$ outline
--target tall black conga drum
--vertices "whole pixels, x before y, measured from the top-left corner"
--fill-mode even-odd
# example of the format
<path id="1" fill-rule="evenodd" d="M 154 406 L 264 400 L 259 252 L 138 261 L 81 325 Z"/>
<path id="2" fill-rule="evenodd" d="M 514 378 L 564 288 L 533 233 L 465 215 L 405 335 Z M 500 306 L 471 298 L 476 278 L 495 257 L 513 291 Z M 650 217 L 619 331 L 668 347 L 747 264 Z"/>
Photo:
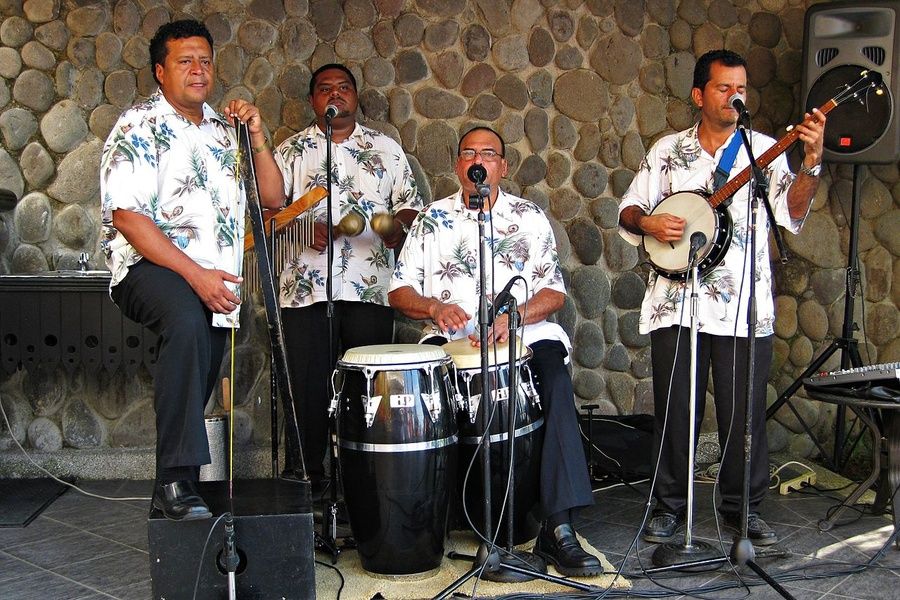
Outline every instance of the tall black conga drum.
<path id="1" fill-rule="evenodd" d="M 373 573 L 392 576 L 417 575 L 434 571 L 440 566 L 445 542 L 450 497 L 456 481 L 457 451 L 457 425 L 450 392 L 449 359 L 440 347 L 405 344 L 357 347 L 347 351 L 338 363 L 334 378 L 337 397 L 337 447 L 345 500 L 362 567 Z"/>
<path id="2" fill-rule="evenodd" d="M 514 494 L 514 543 L 519 544 L 536 537 L 541 524 L 532 513 L 540 498 L 540 464 L 543 445 L 544 423 L 543 413 L 529 366 L 531 351 L 523 345 L 515 366 L 517 373 L 517 390 L 509 390 L 508 344 L 504 343 L 490 349 L 488 376 L 492 393 L 492 418 L 490 422 L 491 510 L 493 532 L 499 531 L 498 543 L 504 544 L 507 539 L 506 517 L 500 518 L 508 481 L 508 406 L 511 401 L 516 403 L 514 461 L 514 486 L 510 493 Z M 483 392 L 480 349 L 471 345 L 469 339 L 459 339 L 441 346 L 453 361 L 455 369 L 455 397 L 460 440 L 460 455 L 457 489 L 453 506 L 455 527 L 469 528 L 469 520 L 480 531 L 484 525 L 482 460 L 477 455 L 467 478 L 466 473 L 485 430 L 479 407 Z"/>

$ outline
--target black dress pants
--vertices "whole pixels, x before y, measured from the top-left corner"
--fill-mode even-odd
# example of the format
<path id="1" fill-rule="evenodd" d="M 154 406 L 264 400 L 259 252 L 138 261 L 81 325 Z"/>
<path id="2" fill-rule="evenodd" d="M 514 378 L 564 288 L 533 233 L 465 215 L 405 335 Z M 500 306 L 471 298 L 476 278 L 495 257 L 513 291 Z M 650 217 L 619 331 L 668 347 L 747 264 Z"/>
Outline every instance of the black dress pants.
<path id="1" fill-rule="evenodd" d="M 159 335 L 156 371 L 154 379 L 154 401 L 157 435 L 156 450 L 157 472 L 162 468 L 197 466 L 210 463 L 210 457 L 204 417 L 205 406 L 215 387 L 229 330 L 211 325 L 212 315 L 187 282 L 175 272 L 144 259 L 130 267 L 125 279 L 112 289 L 112 298 L 125 316 Z"/>
<path id="2" fill-rule="evenodd" d="M 675 513 L 685 510 L 687 492 L 690 380 L 690 329 L 674 326 L 650 332 L 655 414 L 655 450 L 661 456 L 654 495 L 659 509 Z M 705 409 L 707 383 L 711 365 L 712 369 L 718 435 L 723 454 L 719 482 L 721 501 L 720 512 L 740 512 L 743 485 L 745 404 L 748 339 L 729 337 L 699 333 L 698 337 L 696 431 L 697 436 Z M 751 432 L 752 440 L 749 505 L 750 512 L 755 512 L 766 494 L 769 481 L 768 470 L 768 452 L 765 421 L 766 386 L 772 357 L 773 339 L 768 337 L 756 337 L 754 391 Z M 668 404 L 668 419 L 664 440 L 660 438 Z M 669 385 L 674 366 L 674 376 L 669 395 Z M 676 341 L 680 335 L 677 356 Z"/>
<path id="3" fill-rule="evenodd" d="M 326 302 L 319 302 L 306 307 L 282 309 L 282 318 L 288 366 L 291 375 L 295 411 L 300 431 L 302 449 L 308 476 L 313 480 L 321 480 L 324 475 L 324 460 L 328 447 L 330 389 L 332 376 L 338 356 L 348 349 L 360 346 L 392 343 L 394 312 L 391 308 L 371 303 L 336 301 L 334 305 L 333 356 L 328 356 L 328 321 L 326 313 Z M 293 434 L 286 429 L 286 471 L 296 471 L 298 466 L 291 463 L 290 457 L 294 446 Z"/>
<path id="4" fill-rule="evenodd" d="M 577 418 L 572 381 L 564 362 L 567 353 L 564 344 L 555 340 L 541 340 L 529 346 L 534 353 L 529 364 L 534 375 L 544 414 L 545 426 L 543 449 L 541 458 L 540 509 L 542 520 L 561 511 L 593 504 L 593 497 Z"/>

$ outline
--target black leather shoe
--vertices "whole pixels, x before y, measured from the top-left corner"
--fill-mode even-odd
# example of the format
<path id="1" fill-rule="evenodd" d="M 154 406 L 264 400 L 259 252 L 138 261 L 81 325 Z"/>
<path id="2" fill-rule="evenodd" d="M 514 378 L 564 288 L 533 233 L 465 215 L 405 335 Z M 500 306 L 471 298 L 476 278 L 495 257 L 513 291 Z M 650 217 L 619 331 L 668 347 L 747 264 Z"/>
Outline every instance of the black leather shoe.
<path id="1" fill-rule="evenodd" d="M 760 546 L 766 546 L 774 544 L 779 541 L 776 532 L 756 513 L 749 513 L 748 518 L 748 531 L 747 536 L 753 545 Z M 723 521 L 724 525 L 729 529 L 740 534 L 742 528 L 741 517 L 740 513 L 722 513 Z"/>
<path id="2" fill-rule="evenodd" d="M 643 540 L 650 543 L 664 543 L 670 541 L 679 531 L 683 530 L 684 524 L 684 515 L 680 513 L 678 514 L 662 511 L 654 511 L 650 519 L 643 529 L 642 536 Z"/>
<path id="3" fill-rule="evenodd" d="M 581 546 L 570 523 L 564 523 L 559 525 L 551 532 L 546 526 L 542 527 L 534 548 L 534 553 L 548 561 L 562 574 L 568 576 L 586 576 L 599 575 L 603 573 L 602 565 L 597 557 L 586 552 Z"/>
<path id="4" fill-rule="evenodd" d="M 187 480 L 182 480 L 171 483 L 165 484 L 156 484 L 152 501 L 152 505 L 163 513 L 166 518 L 172 520 L 193 520 L 210 518 L 212 514 L 197 490 L 195 482 Z"/>

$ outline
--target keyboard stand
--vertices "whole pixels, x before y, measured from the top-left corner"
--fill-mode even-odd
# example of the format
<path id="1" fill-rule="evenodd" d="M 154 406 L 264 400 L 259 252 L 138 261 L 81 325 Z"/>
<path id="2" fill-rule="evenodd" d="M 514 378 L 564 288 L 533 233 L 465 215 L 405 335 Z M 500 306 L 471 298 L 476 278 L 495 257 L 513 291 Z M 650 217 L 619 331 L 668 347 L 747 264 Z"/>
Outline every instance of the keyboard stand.
<path id="1" fill-rule="evenodd" d="M 867 478 L 856 486 L 854 490 L 828 518 L 819 521 L 818 526 L 822 532 L 831 529 L 841 514 L 849 507 L 854 505 L 863 494 L 877 481 L 877 489 L 873 510 L 873 514 L 883 514 L 889 503 L 891 507 L 892 520 L 895 533 L 900 531 L 900 494 L 898 490 L 900 486 L 900 402 L 862 398 L 841 394 L 839 389 L 832 389 L 830 393 L 807 386 L 806 390 L 810 398 L 850 408 L 869 430 L 873 444 L 872 469 Z M 900 535 L 894 542 L 900 550 Z"/>

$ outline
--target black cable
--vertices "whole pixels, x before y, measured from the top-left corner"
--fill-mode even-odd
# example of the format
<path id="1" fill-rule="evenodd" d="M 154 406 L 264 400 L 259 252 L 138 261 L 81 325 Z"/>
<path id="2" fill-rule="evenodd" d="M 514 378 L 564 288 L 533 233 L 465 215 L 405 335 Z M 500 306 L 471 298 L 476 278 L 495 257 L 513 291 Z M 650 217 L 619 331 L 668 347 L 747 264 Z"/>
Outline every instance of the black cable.
<path id="1" fill-rule="evenodd" d="M 203 563 L 209 542 L 214 531 L 219 522 L 223 520 L 225 517 L 231 514 L 226 512 L 219 516 L 213 523 L 208 533 L 201 552 L 198 562 L 197 573 L 195 578 L 195 582 L 193 590 L 192 599 L 196 600 L 200 579 L 202 571 Z"/>
<path id="2" fill-rule="evenodd" d="M 345 584 L 345 580 L 341 571 L 336 567 L 332 565 L 319 560 L 315 560 L 315 564 L 329 568 L 335 571 L 339 577 L 340 583 L 339 587 L 336 594 L 336 600 L 340 600 L 342 591 Z"/>

